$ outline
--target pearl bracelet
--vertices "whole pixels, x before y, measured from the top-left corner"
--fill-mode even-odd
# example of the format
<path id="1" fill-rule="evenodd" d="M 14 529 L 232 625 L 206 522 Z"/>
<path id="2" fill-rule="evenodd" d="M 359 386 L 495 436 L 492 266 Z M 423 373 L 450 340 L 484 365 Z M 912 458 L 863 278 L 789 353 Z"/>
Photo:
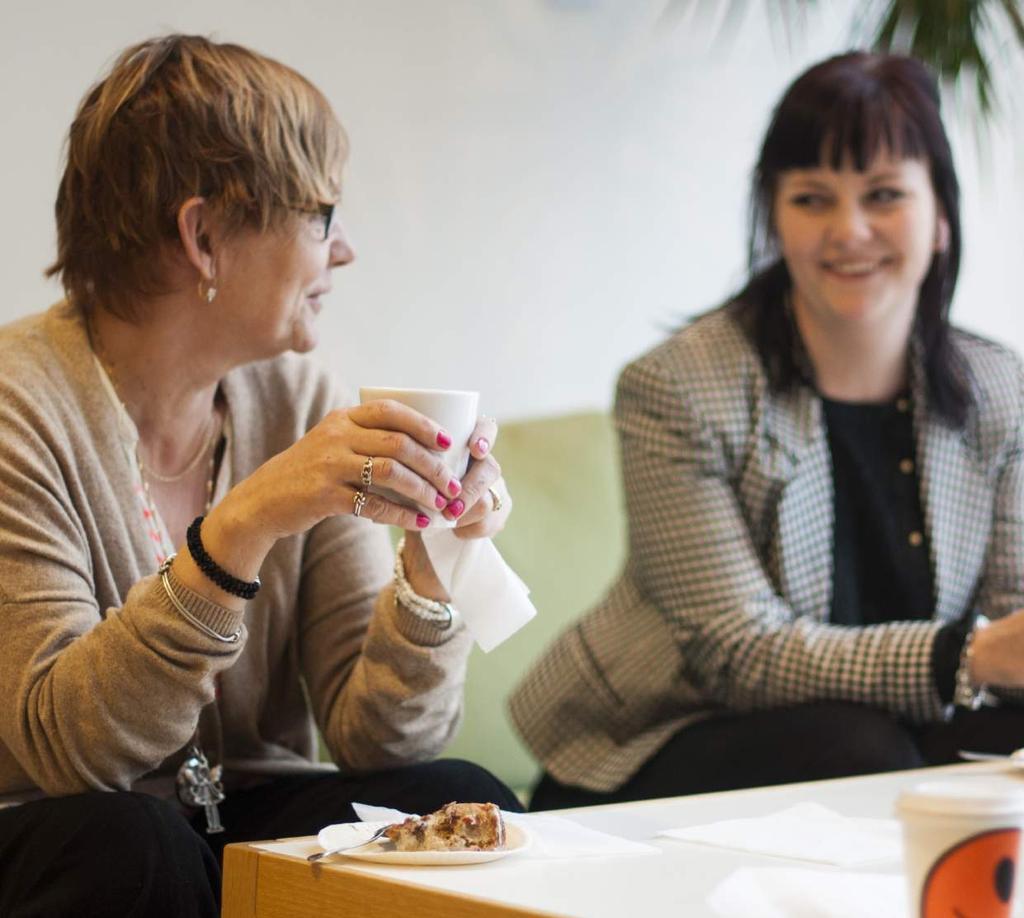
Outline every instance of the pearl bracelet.
<path id="1" fill-rule="evenodd" d="M 431 623 L 441 630 L 448 630 L 458 617 L 458 613 L 451 604 L 422 597 L 413 589 L 406 576 L 402 556 L 405 544 L 404 535 L 397 544 L 394 570 L 396 602 L 420 618 Z"/>

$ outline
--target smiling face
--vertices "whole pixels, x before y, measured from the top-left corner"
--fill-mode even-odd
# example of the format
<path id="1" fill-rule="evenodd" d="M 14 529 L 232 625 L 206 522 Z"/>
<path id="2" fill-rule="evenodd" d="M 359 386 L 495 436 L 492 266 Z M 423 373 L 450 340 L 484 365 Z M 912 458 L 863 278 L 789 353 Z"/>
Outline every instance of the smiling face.
<path id="1" fill-rule="evenodd" d="M 316 318 L 322 307 L 322 297 L 331 289 L 331 270 L 352 262 L 354 255 L 336 216 L 324 238 L 324 217 L 314 214 L 297 214 L 280 228 L 263 231 L 245 231 L 228 240 L 219 261 L 216 282 L 218 293 L 213 305 L 232 346 L 245 346 L 245 359 L 262 359 L 290 350 L 302 353 L 312 350 L 317 344 Z"/>
<path id="2" fill-rule="evenodd" d="M 938 207 L 925 160 L 894 157 L 883 150 L 861 173 L 847 159 L 837 171 L 827 166 L 781 172 L 774 199 L 774 226 L 793 285 L 793 307 L 801 328 L 811 327 L 823 334 L 838 333 L 854 324 L 876 329 L 881 333 L 909 336 L 917 303 L 919 289 L 935 253 L 945 247 L 949 231 Z"/>
<path id="3" fill-rule="evenodd" d="M 982 833 L 966 839 L 945 853 L 929 871 L 922 890 L 920 915 L 924 918 L 1010 918 L 1021 833 L 1019 829 L 1001 829 Z"/>

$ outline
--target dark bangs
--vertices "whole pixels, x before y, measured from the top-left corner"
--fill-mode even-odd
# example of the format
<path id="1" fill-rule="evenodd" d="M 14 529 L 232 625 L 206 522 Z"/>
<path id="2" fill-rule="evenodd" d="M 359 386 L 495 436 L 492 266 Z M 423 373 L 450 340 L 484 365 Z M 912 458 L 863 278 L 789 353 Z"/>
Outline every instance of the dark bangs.
<path id="1" fill-rule="evenodd" d="M 923 63 L 908 57 L 855 52 L 828 59 L 805 72 L 791 85 L 773 113 L 754 172 L 750 200 L 748 252 L 749 282 L 737 297 L 743 321 L 760 352 L 772 387 L 781 390 L 806 378 L 800 361 L 792 356 L 801 349 L 793 324 L 784 311 L 792 284 L 774 232 L 773 205 L 780 174 L 789 170 L 826 166 L 838 170 L 851 164 L 858 171 L 864 172 L 881 152 L 926 162 L 939 209 L 949 223 L 950 239 L 947 251 L 936 254 L 920 288 L 915 333 L 921 346 L 930 402 L 937 414 L 957 427 L 964 423 L 971 398 L 964 368 L 950 338 L 948 316 L 958 274 L 961 249 L 959 187 L 941 117 L 938 85 Z"/>
<path id="2" fill-rule="evenodd" d="M 763 150 L 759 168 L 775 174 L 790 169 L 827 165 L 836 171 L 850 161 L 857 171 L 864 172 L 880 152 L 888 151 L 899 157 L 915 159 L 928 156 L 928 147 L 920 128 L 908 110 L 912 100 L 901 98 L 901 93 L 883 90 L 874 77 L 870 77 L 858 68 L 851 68 L 842 81 L 819 87 L 812 82 L 806 86 L 797 86 L 791 107 L 777 110 L 769 135 L 774 142 Z"/>

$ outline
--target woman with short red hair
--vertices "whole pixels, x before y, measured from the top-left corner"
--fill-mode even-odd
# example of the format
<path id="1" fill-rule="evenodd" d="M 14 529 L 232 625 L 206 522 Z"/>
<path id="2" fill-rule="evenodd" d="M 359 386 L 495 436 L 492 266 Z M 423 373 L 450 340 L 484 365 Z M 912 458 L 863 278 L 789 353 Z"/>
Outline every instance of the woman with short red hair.
<path id="1" fill-rule="evenodd" d="M 0 914 L 211 915 L 218 909 L 220 849 L 228 841 L 314 833 L 327 823 L 354 819 L 350 803 L 359 799 L 425 813 L 455 799 L 519 806 L 502 783 L 469 762 L 433 761 L 457 729 L 470 638 L 432 569 L 418 534 L 439 509 L 467 539 L 493 535 L 507 520 L 511 501 L 490 450 L 498 431 L 484 418 L 471 438 L 473 461 L 463 480 L 452 479 L 442 458 L 452 439 L 433 420 L 386 400 L 354 407 L 331 379 L 300 355 L 316 344 L 316 320 L 335 270 L 354 258 L 338 217 L 346 137 L 323 95 L 292 69 L 238 46 L 174 34 L 129 48 L 84 99 L 71 128 L 57 205 L 58 257 L 52 269 L 67 289 L 67 301 L 0 331 L 0 696 L 0 801 L 16 804 L 0 811 Z M 384 529 L 370 520 L 409 530 L 397 564 Z M 317 727 L 338 769 L 317 763 Z M 400 506 L 373 489 L 375 483 L 406 499 Z"/>

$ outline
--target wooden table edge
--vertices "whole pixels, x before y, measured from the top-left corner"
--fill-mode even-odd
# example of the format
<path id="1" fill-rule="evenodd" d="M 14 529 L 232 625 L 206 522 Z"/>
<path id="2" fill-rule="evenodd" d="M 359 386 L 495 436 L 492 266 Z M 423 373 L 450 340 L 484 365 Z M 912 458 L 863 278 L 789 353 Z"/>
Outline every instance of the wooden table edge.
<path id="1" fill-rule="evenodd" d="M 472 895 L 419 884 L 404 878 L 392 878 L 351 868 L 340 864 L 311 865 L 291 856 L 258 848 L 256 843 L 233 843 L 224 848 L 222 896 L 222 918 L 298 918 L 302 915 L 321 915 L 329 908 L 332 915 L 357 915 L 361 918 L 383 918 L 390 915 L 415 915 L 420 918 L 563 918 L 557 913 L 516 906 Z M 291 893 L 284 902 L 268 887 L 274 883 L 291 888 Z M 315 880 L 306 894 L 296 886 L 309 871 L 315 874 Z M 344 910 L 346 901 L 352 911 Z"/>

